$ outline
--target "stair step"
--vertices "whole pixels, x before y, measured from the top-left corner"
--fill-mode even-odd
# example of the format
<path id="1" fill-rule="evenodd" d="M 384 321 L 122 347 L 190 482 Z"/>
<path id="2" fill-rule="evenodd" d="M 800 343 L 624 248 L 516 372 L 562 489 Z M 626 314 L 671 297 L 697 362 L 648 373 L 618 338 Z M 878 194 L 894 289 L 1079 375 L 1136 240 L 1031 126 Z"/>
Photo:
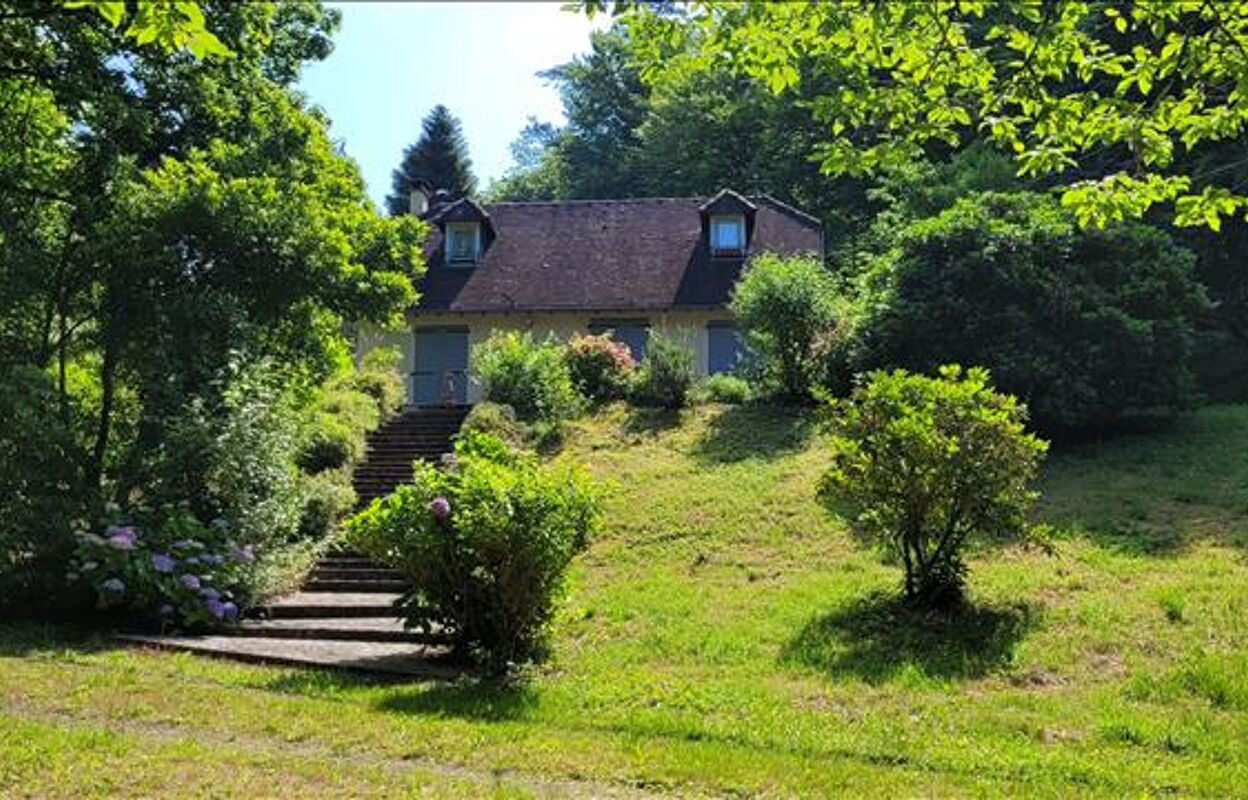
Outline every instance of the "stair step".
<path id="1" fill-rule="evenodd" d="M 403 642 L 370 642 L 331 640 L 305 640 L 296 642 L 266 637 L 220 636 L 147 636 L 123 635 L 115 638 L 131 644 L 259 663 L 278 664 L 343 670 L 376 674 L 392 678 L 450 678 L 462 675 L 463 671 L 448 661 L 449 651 L 446 647 Z"/>
<path id="2" fill-rule="evenodd" d="M 328 564 L 323 560 L 314 569 L 311 574 L 312 580 L 403 580 L 403 574 L 398 570 L 382 567 L 377 565 L 345 567 L 334 564 Z"/>
<path id="3" fill-rule="evenodd" d="M 419 642 L 429 643 L 445 641 L 444 637 L 417 630 L 407 630 L 400 618 L 392 617 L 324 618 L 299 618 L 256 620 L 245 620 L 237 625 L 221 630 L 222 635 L 284 639 L 310 639 L 391 642 Z"/>
<path id="4" fill-rule="evenodd" d="M 284 619 L 318 617 L 381 617 L 395 614 L 395 604 L 401 597 L 401 593 L 300 591 L 275 600 L 260 609 L 260 614 L 271 619 Z"/>
<path id="5" fill-rule="evenodd" d="M 411 588 L 409 583 L 402 579 L 337 580 L 312 578 L 305 583 L 304 590 L 311 592 L 336 592 L 373 594 L 378 593 L 402 593 Z"/>

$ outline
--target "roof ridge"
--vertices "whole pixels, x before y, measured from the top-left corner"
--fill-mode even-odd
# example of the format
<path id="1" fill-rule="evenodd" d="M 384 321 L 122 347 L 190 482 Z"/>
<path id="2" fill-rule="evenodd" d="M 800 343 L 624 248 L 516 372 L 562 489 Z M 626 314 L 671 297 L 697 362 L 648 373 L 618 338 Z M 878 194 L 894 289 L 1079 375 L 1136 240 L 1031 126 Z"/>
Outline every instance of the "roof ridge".
<path id="1" fill-rule="evenodd" d="M 693 202 L 706 200 L 706 196 L 686 196 L 682 197 L 641 197 L 619 198 L 583 198 L 560 200 L 506 201 L 484 203 L 484 207 L 509 206 L 564 205 L 615 204 L 632 204 L 666 202 Z"/>

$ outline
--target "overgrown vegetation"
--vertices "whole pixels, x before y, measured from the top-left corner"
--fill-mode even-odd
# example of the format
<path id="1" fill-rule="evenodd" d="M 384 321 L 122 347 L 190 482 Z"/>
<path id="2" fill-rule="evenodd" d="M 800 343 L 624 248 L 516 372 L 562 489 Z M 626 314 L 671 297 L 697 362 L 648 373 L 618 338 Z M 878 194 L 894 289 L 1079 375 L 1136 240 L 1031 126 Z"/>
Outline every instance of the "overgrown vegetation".
<path id="1" fill-rule="evenodd" d="M 492 435 L 473 431 L 459 435 L 452 464 L 443 465 L 417 464 L 413 482 L 376 501 L 348 523 L 348 542 L 381 562 L 402 570 L 415 587 L 401 605 L 408 627 L 450 635 L 461 655 L 501 672 L 539 655 L 564 587 L 565 573 L 573 557 L 586 548 L 599 520 L 598 492 L 582 470 L 540 466 L 533 456 L 519 453 Z"/>
<path id="2" fill-rule="evenodd" d="M 652 332 L 649 337 L 645 355 L 630 388 L 629 399 L 638 406 L 677 409 L 686 405 L 689 391 L 694 379 L 694 355 L 682 342 L 682 337 Z"/>
<path id="3" fill-rule="evenodd" d="M 557 424 L 574 416 L 581 409 L 582 399 L 574 384 L 561 344 L 552 339 L 537 341 L 529 331 L 500 330 L 494 333 L 485 341 L 473 347 L 471 358 L 475 378 L 480 384 L 484 398 L 490 402 L 509 405 L 521 421 Z"/>

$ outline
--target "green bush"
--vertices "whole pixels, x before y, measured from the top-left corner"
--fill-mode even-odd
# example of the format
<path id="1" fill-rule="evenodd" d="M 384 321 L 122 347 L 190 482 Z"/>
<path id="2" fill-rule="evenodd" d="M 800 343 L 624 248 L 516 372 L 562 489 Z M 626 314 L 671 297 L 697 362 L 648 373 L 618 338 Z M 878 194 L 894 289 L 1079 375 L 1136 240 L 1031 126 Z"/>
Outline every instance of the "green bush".
<path id="1" fill-rule="evenodd" d="M 837 321 L 837 294 L 833 276 L 817 259 L 806 257 L 783 257 L 764 252 L 751 260 L 734 289 L 730 307 L 744 335 L 748 354 L 746 364 L 756 372 L 761 383 L 787 400 L 804 402 L 810 398 L 824 364 L 824 355 L 835 337 Z"/>
<path id="2" fill-rule="evenodd" d="M 381 347 L 372 349 L 365 353 L 358 367 L 352 374 L 350 387 L 367 395 L 373 399 L 379 413 L 378 423 L 383 422 L 401 409 L 405 401 L 406 395 L 404 380 L 399 370 L 402 354 L 398 349 Z"/>
<path id="3" fill-rule="evenodd" d="M 565 350 L 565 356 L 574 384 L 585 397 L 598 402 L 621 399 L 626 395 L 636 364 L 627 345 L 615 341 L 605 334 L 595 335 L 578 335 L 569 340 Z"/>
<path id="4" fill-rule="evenodd" d="M 690 393 L 690 399 L 695 404 L 715 403 L 732 404 L 742 404 L 750 401 L 752 397 L 752 388 L 748 381 L 735 375 L 721 373 L 709 376 L 697 382 Z"/>
<path id="5" fill-rule="evenodd" d="M 77 464 L 83 460 L 71 433 L 59 414 L 56 388 L 43 372 L 29 367 L 0 370 L 0 608 L 29 609 L 35 600 L 44 606 L 64 584 L 64 565 L 73 547 L 72 521 L 86 513 Z"/>
<path id="6" fill-rule="evenodd" d="M 1118 225 L 1106 230 L 1079 231 L 1055 200 L 1043 194 L 980 194 L 962 200 L 940 215 L 909 224 L 897 234 L 895 246 L 873 261 L 864 276 L 855 360 L 860 370 L 898 367 L 925 373 L 950 360 L 988 367 L 999 387 L 1026 401 L 1039 428 L 1051 432 L 1109 424 L 1125 418 L 1174 414 L 1192 401 L 1193 382 L 1190 363 L 1195 343 L 1194 318 L 1207 307 L 1203 290 L 1192 277 L 1193 257 L 1162 232 L 1139 224 Z"/>
<path id="7" fill-rule="evenodd" d="M 352 485 L 350 468 L 328 470 L 304 477 L 301 482 L 303 502 L 298 528 L 298 539 L 302 541 L 321 542 L 327 541 L 336 533 L 338 524 L 349 516 L 356 504 L 357 497 Z"/>
<path id="8" fill-rule="evenodd" d="M 1023 430 L 1027 409 L 1012 397 L 993 391 L 986 370 L 944 366 L 935 379 L 898 371 L 872 373 L 848 400 L 832 401 L 831 466 L 822 479 L 819 493 L 832 510 L 846 514 L 857 532 L 879 544 L 905 567 L 905 598 L 919 607 L 946 607 L 961 600 L 966 569 L 961 553 L 970 537 L 1000 537 L 1025 533 L 1027 511 L 1037 494 L 1028 489 L 1048 444 Z"/>
<path id="9" fill-rule="evenodd" d="M 465 418 L 460 428 L 461 433 L 473 432 L 492 435 L 512 447 L 520 448 L 526 445 L 528 438 L 528 433 L 523 423 L 517 420 L 515 412 L 510 406 L 489 402 L 482 402 L 474 405 Z"/>
<path id="10" fill-rule="evenodd" d="M 413 482 L 378 500 L 348 522 L 348 542 L 374 558 L 403 571 L 416 588 L 402 606 L 408 626 L 425 630 L 442 629 L 452 636 L 458 652 L 499 671 L 538 655 L 564 583 L 565 572 L 572 558 L 586 547 L 599 515 L 598 493 L 582 470 L 541 466 L 534 458 L 516 453 L 494 436 L 466 432 L 457 440 L 455 462 L 441 467 L 418 463 Z"/>
<path id="11" fill-rule="evenodd" d="M 526 421 L 555 421 L 571 418 L 578 413 L 583 401 L 575 387 L 560 345 L 551 340 L 538 343 L 529 332 L 498 331 L 473 349 L 472 358 L 476 378 L 480 383 L 486 400 L 511 406 L 519 419 Z"/>
<path id="12" fill-rule="evenodd" d="M 296 457 L 296 462 L 301 469 L 311 474 L 348 467 L 358 461 L 365 449 L 364 431 L 355 429 L 340 419 L 328 414 L 318 413 L 313 417 Z"/>
<path id="13" fill-rule="evenodd" d="M 647 343 L 646 354 L 631 388 L 630 401 L 639 406 L 673 409 L 685 407 L 694 376 L 694 357 L 691 351 L 673 339 L 657 333 L 652 333 Z"/>

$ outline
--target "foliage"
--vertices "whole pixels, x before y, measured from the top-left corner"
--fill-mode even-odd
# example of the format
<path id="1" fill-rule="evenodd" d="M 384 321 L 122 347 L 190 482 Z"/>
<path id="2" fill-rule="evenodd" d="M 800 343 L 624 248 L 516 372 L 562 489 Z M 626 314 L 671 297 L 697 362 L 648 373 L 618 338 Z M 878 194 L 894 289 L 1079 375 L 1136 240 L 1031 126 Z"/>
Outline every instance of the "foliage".
<path id="1" fill-rule="evenodd" d="M 470 360 L 486 400 L 511 406 L 520 420 L 527 421 L 557 421 L 570 418 L 578 412 L 582 399 L 575 388 L 561 345 L 551 339 L 538 343 L 529 332 L 499 330 L 493 333 L 486 341 L 474 346 Z"/>
<path id="2" fill-rule="evenodd" d="M 235 622 L 250 597 L 251 581 L 248 577 L 257 559 L 252 548 L 235 543 L 222 519 L 207 527 L 186 509 L 163 507 L 156 511 L 138 511 L 141 522 L 109 525 L 101 535 L 80 531 L 74 557 L 69 563 L 69 582 L 86 582 L 95 592 L 100 609 L 125 608 L 129 616 L 165 626 L 200 628 L 223 622 Z"/>
<path id="3" fill-rule="evenodd" d="M 806 257 L 783 257 L 767 252 L 752 258 L 734 289 L 730 307 L 744 333 L 746 346 L 765 384 L 772 386 L 783 398 L 793 401 L 804 401 L 809 399 L 826 352 L 835 333 L 837 295 L 833 276 L 817 259 Z"/>
<path id="4" fill-rule="evenodd" d="M 401 216 L 410 213 L 410 194 L 419 181 L 423 181 L 431 190 L 446 190 L 451 200 L 473 195 L 476 190 L 476 179 L 472 172 L 472 164 L 459 119 L 444 105 L 437 104 L 422 121 L 420 138 L 405 149 L 399 167 L 393 171 L 391 192 L 384 201 L 390 216 Z"/>
<path id="5" fill-rule="evenodd" d="M 574 556 L 586 548 L 598 518 L 597 490 L 580 470 L 542 467 L 530 457 L 513 453 L 498 438 L 476 432 L 462 435 L 456 443 L 456 460 L 445 468 L 417 463 L 413 483 L 400 486 L 393 495 L 379 499 L 349 522 L 349 540 L 362 551 L 406 573 L 416 589 L 402 604 L 408 626 L 450 632 L 459 651 L 499 671 L 538 655 L 564 584 L 565 571 Z"/>
<path id="6" fill-rule="evenodd" d="M 167 51 L 186 50 L 198 59 L 213 56 L 231 57 L 234 53 L 206 27 L 204 14 L 197 2 L 162 2 L 158 0 L 139 0 L 128 5 L 125 0 L 56 0 L 59 4 L 68 9 L 82 9 L 93 11 L 108 23 L 140 46 L 152 43 Z"/>
<path id="7" fill-rule="evenodd" d="M 630 401 L 640 406 L 676 409 L 686 406 L 694 377 L 694 356 L 692 351 L 678 340 L 653 331 L 647 342 L 645 356 L 632 383 L 629 394 Z"/>
<path id="8" fill-rule="evenodd" d="M 898 371 L 872 373 L 848 400 L 833 401 L 830 444 L 832 464 L 820 483 L 820 494 L 834 510 L 845 510 L 858 530 L 904 564 L 906 600 L 923 607 L 948 607 L 961 601 L 966 568 L 962 552 L 970 538 L 1018 535 L 1026 532 L 1026 514 L 1037 494 L 1029 489 L 1048 444 L 1025 431 L 1026 409 L 1011 397 L 993 391 L 986 369 L 945 366 L 935 378 Z"/>
<path id="9" fill-rule="evenodd" d="M 1203 292 L 1192 277 L 1192 256 L 1160 231 L 1130 223 L 1100 231 L 1078 230 L 1054 200 L 1039 194 L 985 194 L 965 198 L 940 215 L 913 223 L 896 232 L 892 247 L 873 261 L 863 278 L 856 360 L 861 368 L 897 367 L 926 372 L 947 359 L 988 367 L 1000 388 L 1026 400 L 1039 426 L 1051 431 L 1108 424 L 1135 416 L 1172 414 L 1190 403 L 1193 385 L 1189 361 L 1194 347 L 1194 318 L 1207 307 Z"/>
<path id="10" fill-rule="evenodd" d="M 460 426 L 461 433 L 476 433 L 487 434 L 496 438 L 514 448 L 521 448 L 527 443 L 528 435 L 525 425 L 517 419 L 514 409 L 510 406 L 487 401 L 474 404 Z"/>
<path id="11" fill-rule="evenodd" d="M 565 357 L 574 384 L 581 394 L 593 401 L 602 402 L 622 398 L 627 392 L 636 364 L 627 345 L 615 341 L 607 334 L 594 335 L 577 335 L 568 341 L 565 351 Z"/>
<path id="12" fill-rule="evenodd" d="M 694 404 L 716 403 L 731 404 L 742 404 L 750 401 L 753 396 L 753 388 L 747 380 L 735 375 L 723 373 L 708 376 L 696 382 L 690 392 L 690 401 Z"/>
<path id="13" fill-rule="evenodd" d="M 698 2 L 677 8 L 629 1 L 616 4 L 647 82 L 658 84 L 727 69 L 784 97 L 822 79 L 816 94 L 806 98 L 826 132 L 810 151 L 829 174 L 861 174 L 900 166 L 923 155 L 925 148 L 956 147 L 978 135 L 1014 156 L 1021 174 L 1064 178 L 1063 200 L 1084 224 L 1102 225 L 1142 215 L 1158 204 L 1169 204 L 1176 224 L 1220 227 L 1222 221 L 1248 211 L 1248 198 L 1218 167 L 1203 169 L 1178 155 L 1242 138 L 1248 111 L 1238 90 L 1248 73 L 1248 7 L 1243 3 L 1178 3 L 1141 0 L 1112 5 L 1068 1 L 1043 6 L 992 0 L 974 3 L 816 4 Z M 585 3 L 592 13 L 608 4 Z"/>
<path id="14" fill-rule="evenodd" d="M 384 422 L 401 410 L 406 398 L 404 381 L 399 369 L 403 354 L 396 348 L 376 347 L 367 351 L 363 356 L 357 369 L 351 372 L 350 387 L 371 397 L 376 404 L 380 416 L 378 422 Z"/>

